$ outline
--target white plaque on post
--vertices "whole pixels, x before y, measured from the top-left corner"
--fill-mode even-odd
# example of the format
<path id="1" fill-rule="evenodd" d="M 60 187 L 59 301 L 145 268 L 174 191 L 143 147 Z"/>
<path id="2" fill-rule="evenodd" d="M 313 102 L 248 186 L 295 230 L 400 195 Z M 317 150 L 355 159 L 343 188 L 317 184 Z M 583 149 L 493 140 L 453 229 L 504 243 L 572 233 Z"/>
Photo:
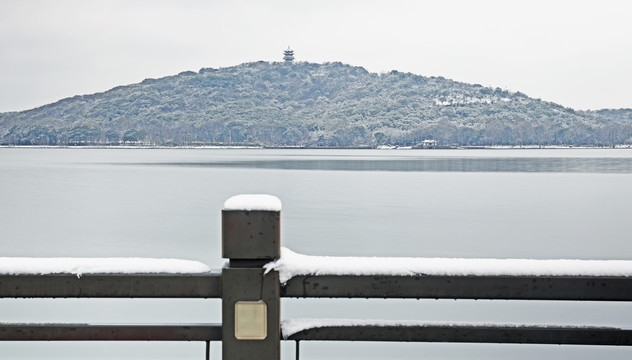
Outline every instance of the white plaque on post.
<path id="1" fill-rule="evenodd" d="M 264 340 L 267 336 L 267 306 L 265 302 L 261 301 L 239 301 L 235 303 L 235 337 L 239 340 Z"/>

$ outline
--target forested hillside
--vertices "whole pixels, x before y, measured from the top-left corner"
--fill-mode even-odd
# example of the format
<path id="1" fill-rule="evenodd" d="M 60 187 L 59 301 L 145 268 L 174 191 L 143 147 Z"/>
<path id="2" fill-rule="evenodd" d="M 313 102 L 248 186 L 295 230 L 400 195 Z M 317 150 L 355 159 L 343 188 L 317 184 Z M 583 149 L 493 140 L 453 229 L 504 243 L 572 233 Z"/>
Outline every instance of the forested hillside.
<path id="1" fill-rule="evenodd" d="M 244 144 L 270 146 L 342 147 L 392 145 L 417 145 L 428 139 L 436 140 L 439 145 L 587 145 L 608 146 L 632 143 L 632 109 L 581 112 L 529 97 L 521 93 L 462 83 L 439 77 L 427 77 L 394 71 L 386 74 L 369 73 L 364 68 L 335 63 L 279 63 L 257 62 L 219 69 L 204 68 L 197 72 L 188 71 L 176 75 L 115 88 L 102 93 L 73 97 L 27 111 L 0 114 L 0 143 L 22 145 L 138 144 L 155 145 L 235 145 Z"/>

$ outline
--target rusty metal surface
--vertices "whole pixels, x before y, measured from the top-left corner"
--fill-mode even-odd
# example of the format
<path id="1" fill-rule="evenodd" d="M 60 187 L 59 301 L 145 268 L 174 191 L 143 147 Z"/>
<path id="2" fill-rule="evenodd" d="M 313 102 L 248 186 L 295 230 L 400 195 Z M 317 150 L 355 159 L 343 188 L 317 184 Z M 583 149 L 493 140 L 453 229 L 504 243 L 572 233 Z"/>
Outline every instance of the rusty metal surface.
<path id="1" fill-rule="evenodd" d="M 632 301 L 632 277 L 580 277 L 512 276 L 327 276 L 297 276 L 289 280 L 282 288 L 282 297 L 321 297 L 344 298 L 427 298 L 468 299 L 510 299 L 608 301 Z"/>
<path id="2" fill-rule="evenodd" d="M 93 324 L 0 324 L 0 340 L 5 341 L 126 341 L 219 341 L 222 337 L 220 324 L 169 324 L 141 325 L 115 325 Z"/>
<path id="3" fill-rule="evenodd" d="M 199 274 L 91 274 L 80 276 L 65 274 L 41 275 L 0 275 L 0 297 L 27 298 L 54 298 L 58 297 L 81 298 L 221 298 L 221 272 L 210 272 Z"/>
<path id="4" fill-rule="evenodd" d="M 288 337 L 287 340 L 308 341 L 386 341 L 409 342 L 445 342 L 468 343 L 511 343 L 534 344 L 598 345 L 617 345 L 628 346 L 632 345 L 632 330 L 625 330 L 616 328 L 596 327 L 546 327 L 524 326 L 489 326 L 441 325 L 403 326 L 337 326 L 314 328 L 301 331 Z"/>

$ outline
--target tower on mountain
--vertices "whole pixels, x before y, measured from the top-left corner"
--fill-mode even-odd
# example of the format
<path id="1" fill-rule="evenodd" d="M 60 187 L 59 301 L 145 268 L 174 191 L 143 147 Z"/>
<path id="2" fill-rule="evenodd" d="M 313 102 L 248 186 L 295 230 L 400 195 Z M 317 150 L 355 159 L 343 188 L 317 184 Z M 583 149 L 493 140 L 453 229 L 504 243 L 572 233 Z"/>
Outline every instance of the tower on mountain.
<path id="1" fill-rule="evenodd" d="M 287 49 L 284 52 L 283 60 L 287 63 L 291 63 L 294 59 L 294 51 L 290 49 L 289 45 Z"/>

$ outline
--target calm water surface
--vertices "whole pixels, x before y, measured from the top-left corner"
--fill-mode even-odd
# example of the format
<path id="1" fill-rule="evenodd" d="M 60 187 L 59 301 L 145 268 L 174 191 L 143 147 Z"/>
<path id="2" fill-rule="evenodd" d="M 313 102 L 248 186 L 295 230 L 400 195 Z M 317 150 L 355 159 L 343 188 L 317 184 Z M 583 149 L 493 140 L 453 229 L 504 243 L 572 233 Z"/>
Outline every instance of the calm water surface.
<path id="1" fill-rule="evenodd" d="M 270 193 L 283 200 L 282 243 L 297 252 L 328 255 L 632 259 L 629 215 L 632 202 L 632 150 L 559 150 L 255 150 L 29 149 L 1 148 L 0 153 L 0 256 L 120 256 L 175 257 L 202 261 L 217 269 L 222 266 L 219 237 L 221 208 L 225 199 L 238 193 Z M 283 300 L 283 317 L 327 317 L 437 320 L 442 321 L 522 322 L 632 326 L 632 306 L 615 303 L 584 303 L 405 300 L 287 300 Z M 221 322 L 218 300 L 25 300 L 0 299 L 0 322 Z M 630 359 L 632 352 L 624 348 L 510 345 L 337 343 L 302 343 L 302 359 L 392 358 L 422 359 L 530 359 L 534 358 L 587 359 L 602 356 L 613 359 Z M 4 343 L 0 345 L 0 359 L 111 359 L 203 359 L 203 343 Z M 283 344 L 284 359 L 293 358 L 293 344 Z M 220 359 L 220 344 L 213 344 L 213 356 Z"/>

